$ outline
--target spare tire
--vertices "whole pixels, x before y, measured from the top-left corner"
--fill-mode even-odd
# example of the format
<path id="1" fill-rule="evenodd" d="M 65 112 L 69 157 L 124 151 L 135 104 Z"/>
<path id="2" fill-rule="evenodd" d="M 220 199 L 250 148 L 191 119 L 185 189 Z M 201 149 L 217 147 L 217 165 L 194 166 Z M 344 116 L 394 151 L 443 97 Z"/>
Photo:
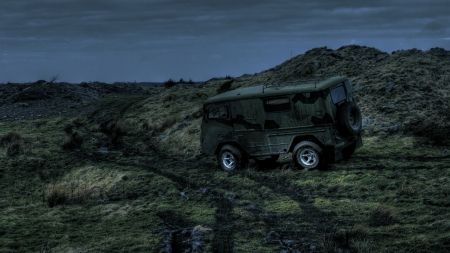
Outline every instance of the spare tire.
<path id="1" fill-rule="evenodd" d="M 337 119 L 339 126 L 341 130 L 344 134 L 357 135 L 359 134 L 362 128 L 362 119 L 360 110 L 356 103 L 352 102 L 345 102 L 345 103 L 340 106 L 339 106 L 337 114 Z"/>

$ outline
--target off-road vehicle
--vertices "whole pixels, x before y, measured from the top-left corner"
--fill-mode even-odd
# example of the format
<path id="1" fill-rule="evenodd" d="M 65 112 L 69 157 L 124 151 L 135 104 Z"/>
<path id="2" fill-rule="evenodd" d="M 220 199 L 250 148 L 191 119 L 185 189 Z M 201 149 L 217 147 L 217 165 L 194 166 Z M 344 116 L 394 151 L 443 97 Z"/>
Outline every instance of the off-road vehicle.
<path id="1" fill-rule="evenodd" d="M 204 116 L 202 122 L 200 138 L 202 152 L 207 155 L 216 155 L 218 163 L 222 169 L 227 171 L 241 168 L 247 164 L 249 157 L 258 161 L 276 161 L 281 154 L 291 153 L 295 164 L 306 169 L 312 169 L 324 164 L 350 158 L 355 149 L 362 146 L 361 135 L 362 122 L 360 110 L 355 101 L 349 80 L 343 76 L 336 76 L 323 81 L 312 81 L 308 83 L 294 82 L 271 86 L 263 85 L 233 90 L 212 97 L 205 101 L 203 107 Z"/>

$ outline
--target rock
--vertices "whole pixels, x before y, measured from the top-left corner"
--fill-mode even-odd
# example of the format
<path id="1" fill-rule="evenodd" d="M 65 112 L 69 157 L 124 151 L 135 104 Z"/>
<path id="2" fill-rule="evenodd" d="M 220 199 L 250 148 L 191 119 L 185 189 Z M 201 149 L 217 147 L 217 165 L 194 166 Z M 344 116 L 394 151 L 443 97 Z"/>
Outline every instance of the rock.
<path id="1" fill-rule="evenodd" d="M 394 87 L 395 85 L 395 83 L 393 82 L 388 82 L 386 85 L 385 89 L 386 93 L 390 93 Z"/>
<path id="2" fill-rule="evenodd" d="M 172 248 L 173 238 L 172 233 L 168 228 L 164 228 L 162 232 L 162 238 L 158 246 L 160 250 L 159 252 L 162 253 L 172 253 Z"/>
<path id="3" fill-rule="evenodd" d="M 366 119 L 362 121 L 362 125 L 363 127 L 371 125 L 374 121 L 373 119 L 369 118 L 367 119 Z"/>
<path id="4" fill-rule="evenodd" d="M 183 121 L 183 122 L 187 123 L 185 122 L 189 122 L 196 119 L 192 116 L 190 115 L 189 115 L 185 117 Z"/>
<path id="5" fill-rule="evenodd" d="M 156 139 L 159 141 L 161 141 L 167 138 L 169 136 L 165 135 L 161 135 Z"/>
<path id="6" fill-rule="evenodd" d="M 383 127 L 383 131 L 388 132 L 386 133 L 391 133 L 396 132 L 400 129 L 401 125 L 402 124 L 396 123 L 392 125 L 387 127 Z"/>
<path id="7" fill-rule="evenodd" d="M 376 61 L 378 61 L 376 62 L 381 61 L 388 57 L 388 55 L 386 54 L 381 54 L 377 55 L 377 57 Z"/>
<path id="8" fill-rule="evenodd" d="M 108 154 L 109 152 L 107 147 L 100 147 L 98 150 L 98 152 L 104 154 Z"/>
<path id="9" fill-rule="evenodd" d="M 181 196 L 186 198 L 189 199 L 189 196 L 184 192 L 180 192 L 180 194 Z"/>
<path id="10" fill-rule="evenodd" d="M 29 107 L 30 106 L 29 103 L 17 103 L 16 105 L 19 107 Z"/>
<path id="11" fill-rule="evenodd" d="M 280 242 L 280 236 L 277 232 L 273 231 L 270 231 L 265 237 L 265 241 L 271 244 L 279 244 Z"/>
<path id="12" fill-rule="evenodd" d="M 211 236 L 213 232 L 214 231 L 210 228 L 205 227 L 201 225 L 196 225 L 192 230 L 191 235 L 189 239 L 189 242 L 191 246 L 191 251 L 189 252 L 195 253 L 199 253 L 203 252 L 204 245 L 205 241 L 205 239 Z"/>
<path id="13" fill-rule="evenodd" d="M 320 68 L 321 66 L 321 62 L 317 60 L 313 60 L 315 61 L 312 61 L 312 66 L 314 70 L 316 70 Z"/>
<path id="14" fill-rule="evenodd" d="M 171 131 L 170 134 L 171 134 L 177 131 L 184 129 L 184 128 L 188 126 L 187 125 L 184 121 L 183 123 L 179 124 L 176 128 Z"/>
<path id="15" fill-rule="evenodd" d="M 356 92 L 362 89 L 362 85 L 358 83 L 354 88 L 353 86 L 353 91 Z"/>
<path id="16" fill-rule="evenodd" d="M 380 109 L 383 111 L 391 112 L 397 109 L 397 106 L 394 104 L 389 104 L 384 106 Z"/>

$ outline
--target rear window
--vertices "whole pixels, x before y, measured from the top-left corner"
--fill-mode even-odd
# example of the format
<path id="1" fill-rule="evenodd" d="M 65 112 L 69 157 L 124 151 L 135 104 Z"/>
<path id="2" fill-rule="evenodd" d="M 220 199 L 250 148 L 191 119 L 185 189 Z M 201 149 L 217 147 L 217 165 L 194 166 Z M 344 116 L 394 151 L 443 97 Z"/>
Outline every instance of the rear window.
<path id="1" fill-rule="evenodd" d="M 286 111 L 290 110 L 290 101 L 288 97 L 283 97 L 281 98 L 276 98 L 268 99 L 264 100 L 264 108 L 266 112 L 273 112 Z"/>
<path id="2" fill-rule="evenodd" d="M 224 119 L 228 118 L 228 109 L 226 105 L 223 105 L 219 106 L 215 106 L 208 108 L 208 114 L 207 114 L 209 119 Z"/>
<path id="3" fill-rule="evenodd" d="M 333 103 L 336 104 L 346 99 L 346 95 L 345 90 L 343 86 L 340 86 L 333 89 L 331 89 L 331 95 Z"/>

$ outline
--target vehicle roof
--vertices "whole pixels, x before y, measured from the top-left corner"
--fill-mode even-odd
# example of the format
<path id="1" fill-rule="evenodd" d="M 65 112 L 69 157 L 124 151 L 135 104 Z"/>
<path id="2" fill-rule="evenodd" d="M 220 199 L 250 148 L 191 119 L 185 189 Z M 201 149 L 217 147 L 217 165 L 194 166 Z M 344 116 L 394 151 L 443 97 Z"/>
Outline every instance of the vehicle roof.
<path id="1" fill-rule="evenodd" d="M 323 90 L 348 79 L 344 76 L 336 76 L 320 82 L 316 83 L 300 83 L 300 81 L 293 81 L 281 84 L 278 86 L 271 86 L 267 87 L 262 85 L 238 89 L 226 92 L 212 97 L 206 100 L 205 104 L 245 99 L 253 98 L 268 97 L 282 95 L 286 95 L 298 93 L 318 91 Z"/>

